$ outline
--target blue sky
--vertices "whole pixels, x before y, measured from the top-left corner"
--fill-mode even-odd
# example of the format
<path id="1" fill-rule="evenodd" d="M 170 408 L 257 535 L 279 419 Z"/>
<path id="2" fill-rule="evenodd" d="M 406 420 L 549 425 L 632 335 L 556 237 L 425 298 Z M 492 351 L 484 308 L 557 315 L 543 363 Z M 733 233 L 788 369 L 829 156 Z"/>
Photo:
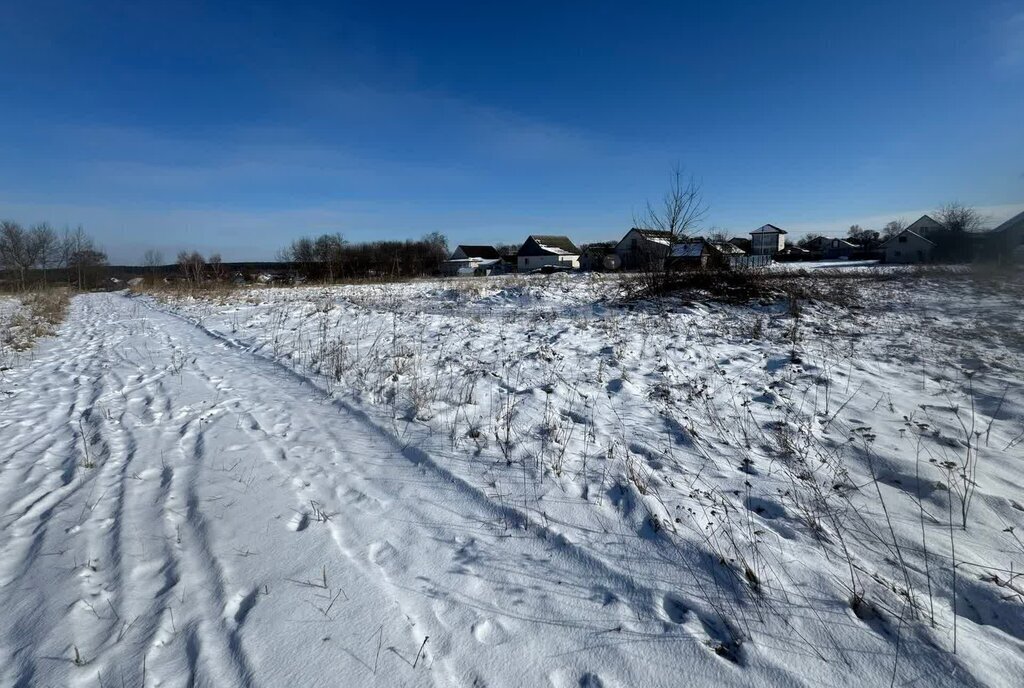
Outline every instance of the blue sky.
<path id="1" fill-rule="evenodd" d="M 64 2 L 37 1 L 0 4 L 0 218 L 84 225 L 119 263 L 138 261 L 144 249 L 221 251 L 225 259 L 267 259 L 298 234 L 340 231 L 351 241 L 413 237 L 440 230 L 454 243 L 519 242 L 529 233 L 567 233 L 579 242 L 620 237 L 647 199 L 659 197 L 677 161 L 701 180 L 710 211 L 706 223 L 741 235 L 768 221 L 798 233 L 843 233 L 852 222 L 874 227 L 897 215 L 909 219 L 953 199 L 980 207 L 996 221 L 1024 207 L 1024 7 L 1018 2 L 600 2 L 447 3 Z"/>

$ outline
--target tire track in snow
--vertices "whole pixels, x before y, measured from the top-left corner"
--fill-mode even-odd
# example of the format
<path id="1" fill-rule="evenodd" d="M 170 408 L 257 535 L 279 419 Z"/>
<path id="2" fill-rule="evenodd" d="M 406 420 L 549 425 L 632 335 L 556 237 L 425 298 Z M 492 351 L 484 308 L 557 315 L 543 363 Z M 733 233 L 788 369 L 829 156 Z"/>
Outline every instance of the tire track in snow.
<path id="1" fill-rule="evenodd" d="M 621 667 L 634 646 L 653 643 L 671 645 L 673 661 L 705 666 L 708 651 L 683 633 L 662 629 L 655 594 L 517 511 L 504 508 L 415 448 L 405 447 L 355 409 L 337 403 L 284 367 L 249 354 L 167 314 L 154 313 L 142 326 L 126 314 L 136 305 L 114 294 L 77 297 L 62 337 L 20 379 L 18 421 L 30 406 L 32 420 L 73 448 L 78 417 L 88 409 L 103 460 L 90 470 L 71 463 L 69 489 L 58 486 L 65 464 L 38 471 L 33 485 L 5 484 L 0 513 L 45 496 L 63 513 L 36 509 L 18 527 L 43 524 L 36 556 L 12 552 L 17 575 L 0 592 L 0 603 L 12 622 L 0 631 L 0 685 L 47 683 L 95 686 L 102 674 L 105 684 L 141 685 L 144 663 L 148 685 L 314 685 L 325 676 L 344 676 L 362 685 L 474 684 L 508 681 L 510 665 L 525 683 L 577 681 L 610 656 Z M 40 458 L 18 423 L 0 424 L 0 436 L 33 448 L 25 467 Z M 97 591 L 112 607 L 92 616 L 75 603 Z M 98 551 L 102 564 L 82 582 L 73 568 Z M 70 662 L 73 643 L 83 651 L 83 667 Z M 318 522 L 308 503 L 312 500 L 330 517 Z M 51 412 L 55 395 L 66 413 Z"/>

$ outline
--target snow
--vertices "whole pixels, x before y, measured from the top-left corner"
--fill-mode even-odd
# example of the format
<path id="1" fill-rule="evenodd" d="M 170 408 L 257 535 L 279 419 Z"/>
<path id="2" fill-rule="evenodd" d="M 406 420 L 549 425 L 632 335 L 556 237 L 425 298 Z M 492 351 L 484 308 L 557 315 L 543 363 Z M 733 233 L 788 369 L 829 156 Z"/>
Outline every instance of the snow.
<path id="1" fill-rule="evenodd" d="M 540 241 L 535 239 L 538 246 L 543 250 L 555 255 L 579 255 L 572 252 L 556 246 L 546 244 Z"/>
<path id="2" fill-rule="evenodd" d="M 1018 293 L 954 276 L 917 278 L 842 282 L 856 308 L 806 302 L 796 319 L 786 305 L 728 306 L 707 302 L 619 303 L 625 286 L 614 276 L 503 277 L 335 287 L 251 288 L 198 299 L 79 295 L 61 332 L 3 380 L 0 413 L 0 685 L 259 685 L 679 685 L 834 685 L 1017 685 L 1024 669 L 1021 524 L 1024 322 Z M 970 441 L 977 480 L 964 531 L 956 474 Z"/>

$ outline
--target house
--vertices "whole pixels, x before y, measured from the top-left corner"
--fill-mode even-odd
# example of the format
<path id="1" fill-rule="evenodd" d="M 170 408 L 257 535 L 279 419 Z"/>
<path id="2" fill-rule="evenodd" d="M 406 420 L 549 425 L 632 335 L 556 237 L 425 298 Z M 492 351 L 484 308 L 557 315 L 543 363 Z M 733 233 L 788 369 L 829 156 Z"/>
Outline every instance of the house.
<path id="1" fill-rule="evenodd" d="M 907 228 L 884 242 L 881 247 L 884 252 L 886 263 L 919 263 L 931 261 L 933 249 L 937 245 L 933 241 Z"/>
<path id="2" fill-rule="evenodd" d="M 448 260 L 443 262 L 441 268 L 442 274 L 446 276 L 482 274 L 491 274 L 494 270 L 495 265 L 500 265 L 501 257 L 498 252 L 493 246 L 477 245 L 459 245 L 452 253 Z"/>
<path id="3" fill-rule="evenodd" d="M 821 236 L 817 236 L 812 239 L 803 243 L 802 247 L 812 252 L 819 254 L 825 258 L 847 258 L 857 251 L 863 248 L 848 240 L 840 238 Z"/>
<path id="4" fill-rule="evenodd" d="M 936 232 L 940 232 L 946 229 L 946 226 L 926 214 L 905 228 L 918 235 L 926 238 Z"/>
<path id="5" fill-rule="evenodd" d="M 621 261 L 615 250 L 617 242 L 613 241 L 591 243 L 582 247 L 582 253 L 580 259 L 580 269 L 586 271 L 593 271 L 614 270 L 621 267 Z"/>
<path id="6" fill-rule="evenodd" d="M 739 237 L 729 238 L 728 244 L 729 243 L 740 249 L 745 253 L 750 253 L 752 248 L 752 243 L 750 239 Z"/>
<path id="7" fill-rule="evenodd" d="M 824 240 L 821 251 L 825 259 L 848 259 L 856 252 L 862 250 L 861 247 L 844 239 L 838 238 L 833 238 Z"/>
<path id="8" fill-rule="evenodd" d="M 771 255 L 782 250 L 785 246 L 785 239 L 786 231 L 770 224 L 767 224 L 751 232 L 751 254 L 756 255 Z"/>
<path id="9" fill-rule="evenodd" d="M 672 233 L 668 231 L 639 228 L 632 228 L 626 234 L 615 246 L 614 250 L 620 261 L 623 268 L 629 270 L 650 270 L 662 265 L 669 254 L 670 246 L 672 242 Z"/>
<path id="10" fill-rule="evenodd" d="M 707 267 L 711 259 L 712 250 L 707 242 L 700 238 L 696 238 L 683 241 L 672 246 L 668 255 L 665 260 L 665 266 L 667 270 L 696 269 Z"/>
<path id="11" fill-rule="evenodd" d="M 530 235 L 520 248 L 518 252 L 518 272 L 527 273 L 549 266 L 559 268 L 575 269 L 579 268 L 581 252 L 568 237 L 559 235 Z"/>
<path id="12" fill-rule="evenodd" d="M 727 269 L 733 267 L 745 265 L 746 255 L 743 250 L 728 242 L 712 241 L 697 237 L 673 245 L 665 261 L 666 269 L 709 268 Z"/>
<path id="13" fill-rule="evenodd" d="M 985 254 L 992 260 L 1002 263 L 1024 263 L 1024 211 L 1001 224 L 987 234 L 986 239 Z"/>

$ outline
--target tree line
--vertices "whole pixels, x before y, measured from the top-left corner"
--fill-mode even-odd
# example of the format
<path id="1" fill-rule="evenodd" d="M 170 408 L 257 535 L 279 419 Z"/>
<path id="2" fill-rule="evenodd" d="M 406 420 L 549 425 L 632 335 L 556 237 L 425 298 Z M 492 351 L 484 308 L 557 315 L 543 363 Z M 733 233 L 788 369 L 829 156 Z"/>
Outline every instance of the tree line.
<path id="1" fill-rule="evenodd" d="M 331 282 L 336 280 L 369 278 L 390 279 L 434 275 L 439 273 L 441 264 L 448 256 L 447 238 L 436 231 L 417 240 L 397 240 L 351 243 L 337 233 L 299 237 L 278 252 L 276 258 L 280 269 L 292 277 Z M 197 250 L 178 252 L 175 262 L 180 278 L 193 286 L 222 281 L 230 277 L 229 271 L 238 269 L 238 264 L 226 265 L 218 252 L 205 257 Z M 147 279 L 153 283 L 164 270 L 163 255 L 155 249 L 144 253 L 142 264 L 147 270 Z"/>
<path id="2" fill-rule="evenodd" d="M 107 262 L 107 255 L 98 248 L 81 226 L 73 230 L 66 228 L 60 233 L 47 223 L 39 223 L 26 228 L 16 222 L 5 220 L 0 222 L 0 270 L 12 277 L 16 288 L 22 290 L 35 283 L 48 284 L 53 272 L 61 272 L 69 285 L 82 289 L 86 289 L 96 285 Z"/>
<path id="3" fill-rule="evenodd" d="M 350 244 L 339 234 L 324 234 L 317 237 L 300 237 L 279 252 L 278 257 L 282 262 L 290 263 L 305 278 L 330 281 L 341 279 L 369 277 L 388 278 L 412 277 L 436 274 L 448 255 L 447 238 L 442 234 L 435 231 L 417 240 L 389 240 Z"/>

